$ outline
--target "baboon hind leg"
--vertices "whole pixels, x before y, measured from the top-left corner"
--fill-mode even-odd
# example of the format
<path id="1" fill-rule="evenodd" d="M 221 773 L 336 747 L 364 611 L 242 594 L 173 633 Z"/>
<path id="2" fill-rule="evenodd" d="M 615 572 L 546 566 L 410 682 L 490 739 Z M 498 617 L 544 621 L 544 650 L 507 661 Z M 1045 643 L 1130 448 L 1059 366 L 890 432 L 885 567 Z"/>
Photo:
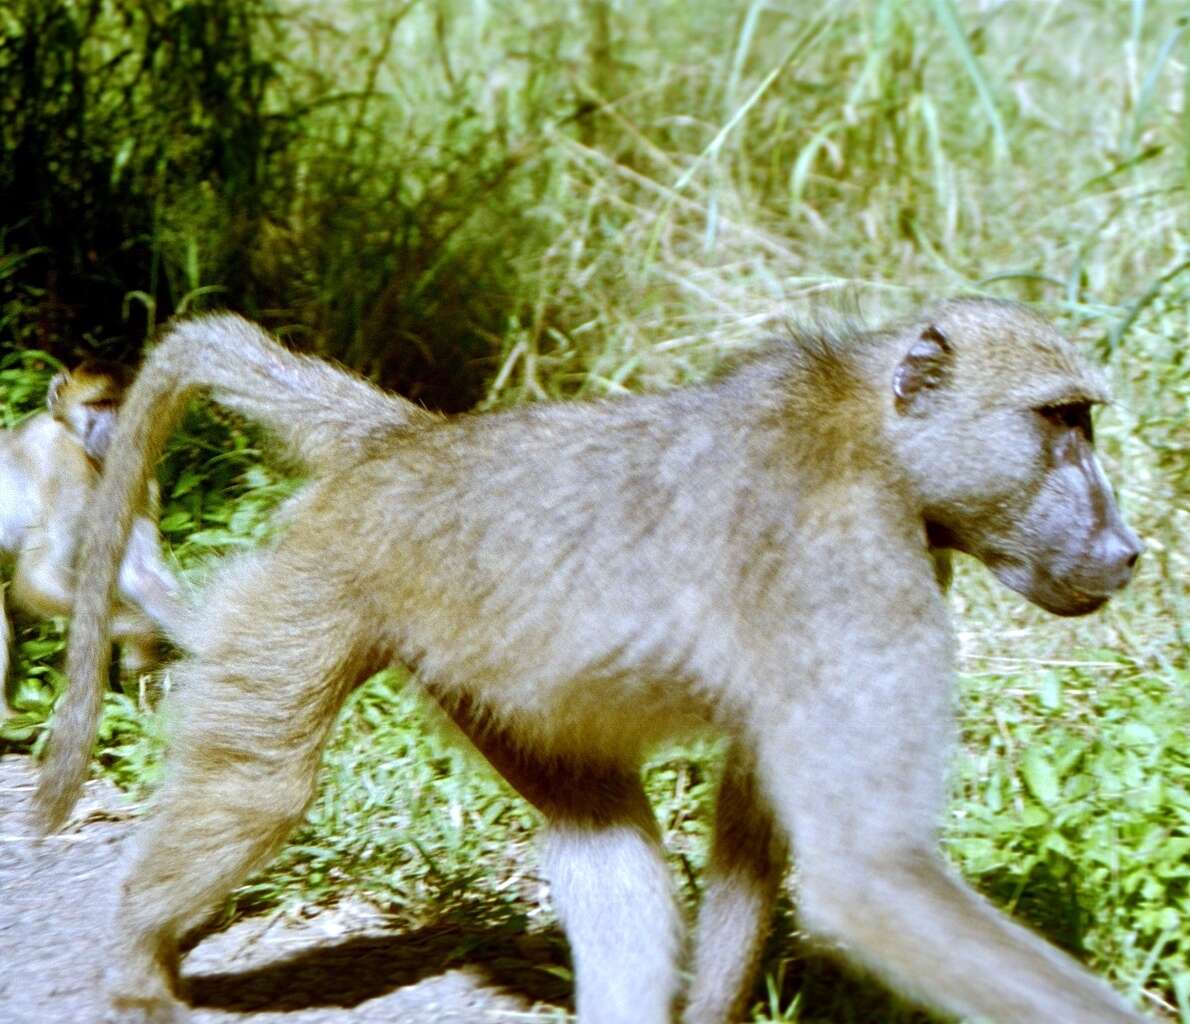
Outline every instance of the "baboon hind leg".
<path id="1" fill-rule="evenodd" d="M 453 718 L 495 768 L 546 817 L 542 859 L 552 898 L 564 928 L 574 963 L 576 1008 L 580 1024 L 672 1024 L 678 988 L 678 959 L 682 938 L 681 921 L 654 817 L 635 765 L 601 764 L 588 760 L 538 757 L 501 730 L 477 723 L 466 703 L 449 708 Z"/>
<path id="2" fill-rule="evenodd" d="M 181 664 L 174 670 L 174 687 L 165 710 L 172 731 L 164 782 L 151 815 L 142 827 L 137 851 L 122 887 L 116 922 L 115 968 L 108 987 L 113 1005 L 127 1020 L 172 1021 L 182 1017 L 175 1000 L 179 940 L 206 917 L 249 872 L 268 858 L 300 820 L 315 791 L 315 778 L 325 737 L 346 694 L 376 666 L 355 656 L 348 626 L 337 632 L 325 604 L 318 618 L 321 628 L 318 646 L 304 643 L 288 630 L 302 611 L 292 606 L 301 587 L 271 594 L 268 582 L 251 594 L 241 585 L 232 599 L 216 602 L 218 621 L 208 630 L 218 643 Z M 260 650 L 253 637 L 266 638 Z"/>
<path id="3" fill-rule="evenodd" d="M 774 815 L 759 788 L 754 758 L 742 743 L 733 743 L 728 752 L 716 800 L 713 840 L 706 884 L 695 931 L 693 971 L 682 1024 L 724 1024 L 742 1017 L 771 923 L 774 906 L 788 860 L 788 843 L 776 825 Z"/>
<path id="4" fill-rule="evenodd" d="M 581 764 L 553 775 L 551 800 L 540 804 L 548 819 L 543 848 L 543 866 L 573 954 L 576 982 L 576 1006 L 581 1024 L 670 1024 L 678 986 L 677 961 L 682 939 L 682 927 L 654 816 L 636 771 Z"/>

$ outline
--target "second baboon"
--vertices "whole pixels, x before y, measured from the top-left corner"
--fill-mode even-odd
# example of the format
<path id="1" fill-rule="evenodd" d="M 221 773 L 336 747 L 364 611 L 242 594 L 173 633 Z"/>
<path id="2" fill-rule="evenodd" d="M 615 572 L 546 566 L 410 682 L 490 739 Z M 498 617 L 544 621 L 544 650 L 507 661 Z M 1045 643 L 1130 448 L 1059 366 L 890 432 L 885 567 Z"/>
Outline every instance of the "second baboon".
<path id="1" fill-rule="evenodd" d="M 0 434 L 0 558 L 12 565 L 9 592 L 16 607 L 40 618 L 70 614 L 74 589 L 74 566 L 78 537 L 85 519 L 93 513 L 91 501 L 129 375 L 122 368 L 95 360 L 55 374 L 48 388 L 45 411 Z M 156 661 L 159 631 L 173 628 L 181 614 L 176 579 L 164 564 L 156 524 L 150 515 L 137 516 L 120 570 L 119 587 L 123 603 L 110 631 L 122 649 L 121 665 L 129 674 L 144 671 Z M 0 680 L 4 680 L 6 701 L 10 633 L 3 592 L 0 588 Z"/>
<path id="2" fill-rule="evenodd" d="M 584 1024 L 665 1024 L 678 1011 L 681 923 L 638 769 L 646 749 L 694 729 L 715 728 L 732 738 L 686 1016 L 697 1023 L 726 1020 L 746 983 L 788 841 L 797 863 L 802 924 L 928 1005 L 1002 1022 L 1132 1024 L 1142 1018 L 1084 968 L 987 904 L 942 862 L 936 841 L 952 727 L 953 641 L 933 556 L 951 549 L 977 556 L 1008 586 L 1058 615 L 1092 612 L 1129 581 L 1141 544 L 1122 521 L 1094 454 L 1089 411 L 1106 396 L 1099 378 L 1045 319 L 1014 303 L 952 300 L 889 328 L 788 337 L 716 382 L 648 396 L 441 419 L 322 362 L 290 354 L 249 323 L 227 315 L 177 323 L 148 358 L 122 414 L 88 532 L 69 654 L 71 685 L 59 709 L 37 799 L 47 828 L 63 821 L 85 776 L 96 728 L 111 589 L 135 505 L 178 415 L 196 388 L 272 429 L 309 468 L 310 482 L 284 509 L 282 531 L 267 547 L 229 561 L 178 638 L 189 654 L 175 669 L 168 773 L 125 883 L 114 938 L 113 1004 L 137 1019 L 173 1020 L 179 939 L 286 838 L 311 801 L 323 743 L 346 694 L 382 665 L 405 663 L 548 820 L 543 863 L 574 956 L 578 1013 Z"/>

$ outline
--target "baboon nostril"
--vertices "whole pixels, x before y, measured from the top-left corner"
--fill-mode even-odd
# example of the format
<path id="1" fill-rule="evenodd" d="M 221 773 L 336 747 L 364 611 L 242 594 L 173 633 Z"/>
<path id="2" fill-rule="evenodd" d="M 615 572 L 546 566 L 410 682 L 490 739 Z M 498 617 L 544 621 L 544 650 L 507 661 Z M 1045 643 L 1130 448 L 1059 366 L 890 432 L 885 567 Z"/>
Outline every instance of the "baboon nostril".
<path id="1" fill-rule="evenodd" d="M 1132 569 L 1136 564 L 1140 556 L 1144 553 L 1146 546 L 1142 540 L 1134 534 L 1129 531 L 1127 535 L 1125 543 L 1126 551 L 1124 562 L 1128 569 Z"/>
<path id="2" fill-rule="evenodd" d="M 1104 565 L 1112 574 L 1122 574 L 1122 582 L 1126 582 L 1144 549 L 1144 543 L 1129 530 L 1113 531 L 1107 534 L 1102 542 L 1101 551 Z"/>

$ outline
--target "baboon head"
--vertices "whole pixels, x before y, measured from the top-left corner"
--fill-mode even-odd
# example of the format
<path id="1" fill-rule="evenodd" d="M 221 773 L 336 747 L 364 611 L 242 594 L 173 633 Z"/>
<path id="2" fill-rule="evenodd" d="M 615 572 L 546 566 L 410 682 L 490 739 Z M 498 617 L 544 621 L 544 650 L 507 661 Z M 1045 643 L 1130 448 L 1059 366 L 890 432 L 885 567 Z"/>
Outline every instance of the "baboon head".
<path id="1" fill-rule="evenodd" d="M 982 560 L 1004 584 L 1052 613 L 1078 616 L 1095 610 L 1127 583 L 1144 545 L 1123 521 L 1095 454 L 1091 410 L 1107 400 L 1103 384 L 1070 343 L 1042 318 L 1016 304 L 973 299 L 944 303 L 908 331 L 891 378 L 890 432 L 914 488 L 934 546 L 961 550 Z"/>
<path id="2" fill-rule="evenodd" d="M 87 360 L 74 369 L 60 371 L 51 381 L 47 394 L 47 407 L 54 419 L 64 424 L 81 442 L 88 456 L 97 463 L 102 461 L 110 444 L 117 413 L 131 377 L 125 367 L 99 360 Z"/>

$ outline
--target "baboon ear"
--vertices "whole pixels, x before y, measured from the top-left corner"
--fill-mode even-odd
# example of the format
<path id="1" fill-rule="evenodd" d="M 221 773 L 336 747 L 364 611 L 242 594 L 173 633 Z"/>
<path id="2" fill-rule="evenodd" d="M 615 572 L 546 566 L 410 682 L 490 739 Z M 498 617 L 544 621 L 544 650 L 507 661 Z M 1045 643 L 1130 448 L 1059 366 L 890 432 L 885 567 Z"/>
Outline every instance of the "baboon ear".
<path id="1" fill-rule="evenodd" d="M 60 389 L 66 384 L 70 375 L 68 370 L 61 370 L 51 380 L 47 390 L 46 401 L 47 410 L 54 414 L 54 419 L 61 419 L 57 406 Z"/>
<path id="2" fill-rule="evenodd" d="M 923 394 L 935 389 L 945 381 L 952 361 L 952 349 L 946 337 L 936 326 L 932 324 L 926 327 L 897 367 L 893 377 L 893 388 L 897 412 L 903 414 L 910 411 Z"/>

